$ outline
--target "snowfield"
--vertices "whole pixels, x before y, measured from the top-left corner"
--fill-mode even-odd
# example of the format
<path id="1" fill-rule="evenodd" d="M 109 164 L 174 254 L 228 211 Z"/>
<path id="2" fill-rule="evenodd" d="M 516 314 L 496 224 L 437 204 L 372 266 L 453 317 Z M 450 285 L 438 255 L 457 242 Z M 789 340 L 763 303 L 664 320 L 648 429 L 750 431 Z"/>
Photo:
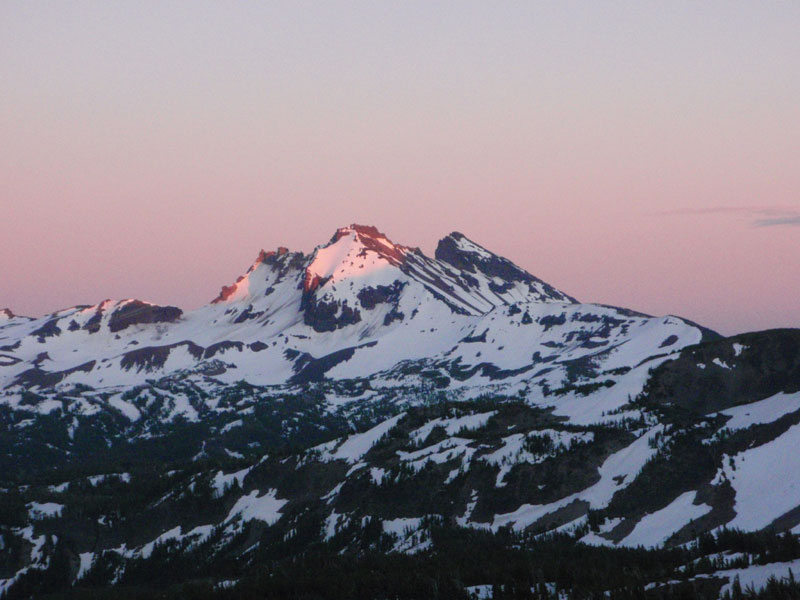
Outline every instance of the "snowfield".
<path id="1" fill-rule="evenodd" d="M 800 444 L 800 425 L 795 425 L 779 437 L 762 445 L 735 455 L 723 458 L 723 463 L 713 483 L 729 482 L 736 492 L 734 509 L 737 516 L 728 523 L 728 527 L 740 528 L 746 531 L 756 531 L 768 526 L 774 521 L 800 504 L 800 454 L 796 451 Z"/>

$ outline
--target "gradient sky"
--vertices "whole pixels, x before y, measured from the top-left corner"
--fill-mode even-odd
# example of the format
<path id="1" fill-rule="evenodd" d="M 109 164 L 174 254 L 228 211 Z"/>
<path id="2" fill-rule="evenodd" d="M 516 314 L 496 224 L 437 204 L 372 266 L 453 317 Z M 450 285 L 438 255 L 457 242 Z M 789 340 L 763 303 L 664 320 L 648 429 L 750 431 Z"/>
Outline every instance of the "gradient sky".
<path id="1" fill-rule="evenodd" d="M 800 323 L 800 2 L 410 2 L 47 2 L 4 0 L 0 5 L 0 303 L 21 314 L 37 315 L 74 304 L 131 296 L 192 309 L 209 300 L 248 268 L 260 249 L 283 245 L 306 251 L 328 240 L 337 227 L 354 222 L 374 224 L 393 240 L 432 253 L 437 239 L 455 229 L 581 300 L 625 306 L 654 314 L 678 314 L 727 333 Z"/>

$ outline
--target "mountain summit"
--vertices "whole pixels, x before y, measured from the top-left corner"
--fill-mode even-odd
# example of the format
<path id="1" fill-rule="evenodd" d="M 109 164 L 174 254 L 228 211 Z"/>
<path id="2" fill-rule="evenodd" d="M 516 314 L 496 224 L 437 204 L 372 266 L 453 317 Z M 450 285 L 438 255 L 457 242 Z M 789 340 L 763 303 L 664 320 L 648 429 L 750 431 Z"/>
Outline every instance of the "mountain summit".
<path id="1" fill-rule="evenodd" d="M 327 244 L 319 246 L 309 255 L 288 251 L 285 247 L 273 252 L 262 251 L 250 269 L 234 283 L 224 287 L 213 303 L 230 303 L 225 315 L 235 323 L 255 319 L 269 320 L 264 316 L 272 313 L 276 303 L 293 305 L 305 324 L 319 333 L 355 326 L 361 333 L 400 322 L 414 315 L 436 312 L 446 306 L 446 312 L 464 315 L 482 315 L 498 306 L 522 302 L 576 302 L 572 298 L 550 286 L 507 260 L 492 253 L 460 234 L 452 234 L 439 242 L 435 258 L 429 258 L 417 248 L 396 244 L 375 227 L 354 224 L 338 229 Z"/>
<path id="2" fill-rule="evenodd" d="M 439 241 L 433 259 L 414 247 L 396 244 L 374 226 L 354 224 L 338 229 L 328 242 L 306 254 L 281 247 L 273 251 L 261 251 L 249 269 L 209 304 L 191 312 L 134 300 L 114 301 L 62 310 L 43 318 L 0 327 L 0 345 L 7 349 L 0 375 L 0 387 L 35 386 L 46 388 L 73 383 L 98 387 L 135 384 L 144 374 L 161 376 L 176 372 L 212 374 L 224 380 L 243 378 L 254 383 L 282 384 L 341 375 L 364 376 L 395 367 L 406 360 L 442 360 L 470 370 L 477 366 L 500 373 L 507 369 L 532 368 L 531 356 L 547 356 L 559 343 L 568 355 L 611 344 L 615 335 L 629 336 L 635 329 L 629 319 L 609 316 L 613 309 L 578 304 L 576 300 L 455 231 Z M 517 336 L 516 327 L 539 322 L 542 335 Z M 673 319 L 689 340 L 695 340 L 695 326 Z M 655 343 L 677 334 L 669 325 Z M 564 340 L 548 339 L 555 331 L 564 331 Z M 477 351 L 476 340 L 491 346 Z M 640 315 L 636 324 L 651 322 Z"/>

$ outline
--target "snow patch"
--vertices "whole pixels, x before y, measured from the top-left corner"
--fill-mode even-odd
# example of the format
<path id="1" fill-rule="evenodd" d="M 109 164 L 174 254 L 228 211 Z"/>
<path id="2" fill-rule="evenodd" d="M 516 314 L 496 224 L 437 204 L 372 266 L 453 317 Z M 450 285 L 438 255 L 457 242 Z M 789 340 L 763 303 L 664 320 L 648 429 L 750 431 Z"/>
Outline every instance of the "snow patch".
<path id="1" fill-rule="evenodd" d="M 652 547 L 659 546 L 675 533 L 692 521 L 701 517 L 711 511 L 711 507 L 705 504 L 695 504 L 696 492 L 690 491 L 681 495 L 667 506 L 657 512 L 645 515 L 636 525 L 631 533 L 622 540 L 618 545 L 633 547 L 639 546 Z"/>
<path id="2" fill-rule="evenodd" d="M 724 428 L 733 431 L 745 429 L 754 425 L 770 423 L 776 421 L 785 415 L 800 410 L 800 393 L 787 394 L 780 393 L 766 399 L 721 411 L 720 414 L 733 417 L 726 422 Z"/>
<path id="3" fill-rule="evenodd" d="M 244 521 L 259 520 L 271 525 L 278 521 L 282 515 L 280 511 L 283 506 L 287 504 L 287 500 L 277 499 L 277 489 L 271 489 L 259 498 L 259 490 L 253 490 L 250 494 L 240 497 L 229 513 L 225 520 L 227 522 L 239 517 Z"/>
<path id="4" fill-rule="evenodd" d="M 390 432 L 405 415 L 404 412 L 384 421 L 367 431 L 362 433 L 351 435 L 332 452 L 323 453 L 322 460 L 345 460 L 351 464 L 357 463 L 383 436 Z"/>
<path id="5" fill-rule="evenodd" d="M 52 502 L 42 503 L 34 502 L 30 502 L 27 506 L 29 513 L 31 519 L 39 519 L 55 517 L 60 517 L 64 507 L 64 505 Z"/>

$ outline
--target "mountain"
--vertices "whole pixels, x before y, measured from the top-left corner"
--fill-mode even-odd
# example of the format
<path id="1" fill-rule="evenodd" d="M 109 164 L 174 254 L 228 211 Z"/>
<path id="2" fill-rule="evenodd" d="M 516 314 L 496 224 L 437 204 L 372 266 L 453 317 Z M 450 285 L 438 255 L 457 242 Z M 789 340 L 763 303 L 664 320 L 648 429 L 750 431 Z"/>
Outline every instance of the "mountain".
<path id="1" fill-rule="evenodd" d="M 176 585 L 176 596 L 284 597 L 314 584 L 302 566 L 311 557 L 337 567 L 322 577 L 327 589 L 296 597 L 337 597 L 331 592 L 365 580 L 364 561 L 376 561 L 401 597 L 488 597 L 513 588 L 531 594 L 645 593 L 715 597 L 739 583 L 758 586 L 800 564 L 800 463 L 793 458 L 800 434 L 800 330 L 775 330 L 725 337 L 677 316 L 653 317 L 625 309 L 580 302 L 456 232 L 440 240 L 432 259 L 416 248 L 395 244 L 374 227 L 351 224 L 308 255 L 287 250 L 261 251 L 252 266 L 207 305 L 191 312 L 132 299 L 71 307 L 34 320 L 0 311 L 0 567 L 0 589 L 17 598 L 47 593 L 144 597 Z M 558 556 L 572 556 L 568 570 Z M 365 587 L 361 597 L 381 596 Z M 269 564 L 270 580 L 259 575 Z"/>
<path id="2" fill-rule="evenodd" d="M 65 388 L 70 385 L 87 385 L 97 389 L 121 389 L 147 379 L 187 373 L 211 376 L 223 384 L 241 380 L 260 385 L 275 385 L 313 380 L 365 377 L 397 368 L 406 361 L 437 363 L 460 381 L 473 379 L 464 373 L 492 373 L 491 380 L 507 379 L 509 370 L 533 371 L 533 365 L 592 355 L 617 365 L 632 339 L 645 346 L 635 351 L 637 360 L 661 352 L 662 343 L 674 350 L 700 340 L 704 332 L 686 321 L 671 317 L 659 320 L 619 309 L 578 304 L 575 300 L 455 232 L 440 241 L 433 260 L 417 249 L 396 245 L 373 227 L 355 225 L 337 230 L 331 240 L 308 256 L 283 249 L 261 253 L 245 275 L 223 289 L 209 305 L 186 314 L 176 307 L 154 305 L 137 300 L 109 301 L 59 311 L 40 319 L 9 323 L 0 330 L 0 343 L 8 366 L 0 373 L 0 387 L 6 390 Z"/>

